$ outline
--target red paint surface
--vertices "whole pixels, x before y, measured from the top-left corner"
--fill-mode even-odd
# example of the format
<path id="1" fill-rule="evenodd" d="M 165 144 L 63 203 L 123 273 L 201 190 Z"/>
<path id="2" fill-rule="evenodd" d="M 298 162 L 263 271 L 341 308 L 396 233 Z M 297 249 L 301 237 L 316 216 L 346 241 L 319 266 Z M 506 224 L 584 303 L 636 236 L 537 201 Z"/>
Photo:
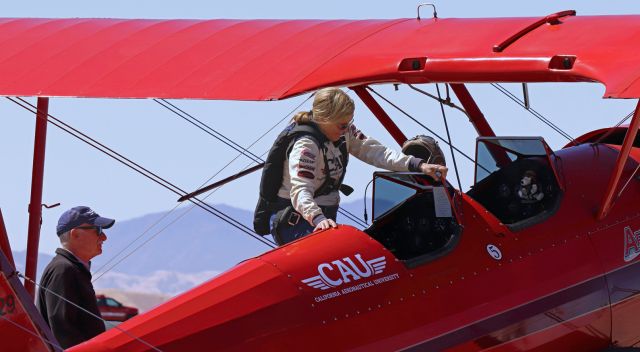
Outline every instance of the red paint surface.
<path id="1" fill-rule="evenodd" d="M 604 280 L 638 261 L 624 262 L 624 227 L 640 228 L 637 182 L 631 182 L 603 222 L 594 217 L 604 195 L 609 174 L 593 172 L 593 164 L 603 170 L 613 170 L 621 146 L 581 145 L 557 151 L 560 177 L 564 191 L 560 207 L 549 219 L 514 233 L 470 197 L 463 196 L 460 222 L 464 225 L 460 240 L 449 254 L 411 268 L 366 234 L 348 226 L 319 232 L 254 258 L 142 315 L 133 318 L 116 328 L 70 350 L 75 351 L 150 351 L 135 336 L 165 351 L 206 350 L 396 350 L 448 338 L 453 351 L 474 351 L 488 346 L 500 351 L 600 351 L 612 341 L 628 346 L 640 340 L 636 328 L 640 315 L 639 290 L 611 308 L 607 301 L 617 291 Z M 640 16 L 564 17 L 559 25 L 543 24 L 521 36 L 500 53 L 493 53 L 492 47 L 533 22 L 533 18 L 334 21 L 200 21 L 7 19 L 0 21 L 0 76 L 0 94 L 105 97 L 147 97 L 233 99 L 276 99 L 298 94 L 326 85 L 358 85 L 377 82 L 601 81 L 607 86 L 606 96 L 640 97 L 634 44 L 640 39 Z M 385 258 L 384 271 L 358 278 L 341 275 L 340 266 L 359 257 L 365 260 Z M 557 306 L 514 320 L 511 314 L 550 297 L 558 301 Z M 303 282 L 322 271 L 337 285 L 324 291 Z M 631 148 L 629 161 L 620 168 L 622 180 L 630 177 L 640 158 L 638 148 Z M 556 54 L 576 56 L 571 70 L 548 68 Z M 415 70 L 399 66 L 404 58 L 428 58 Z M 486 245 L 494 244 L 504 255 L 499 262 L 488 255 Z M 570 310 L 579 310 L 594 302 L 601 303 L 577 316 L 561 319 Z M 581 297 L 571 289 L 591 282 L 593 290 Z M 485 324 L 499 328 L 469 331 L 468 327 Z M 480 333 L 468 339 L 456 332 Z M 11 331 L 2 328 L 0 335 L 7 340 Z M 623 276 L 618 276 L 618 285 L 627 286 Z M 295 55 L 296 70 L 290 70 Z"/>
<path id="2" fill-rule="evenodd" d="M 260 100 L 279 99 L 330 85 L 357 85 L 378 82 L 477 82 L 598 81 L 606 84 L 606 97 L 640 97 L 640 82 L 635 63 L 636 51 L 635 45 L 640 39 L 640 16 L 578 16 L 560 18 L 560 25 L 544 24 L 532 30 L 499 53 L 493 52 L 494 46 L 540 18 L 351 20 L 135 20 L 113 19 L 0 19 L 0 39 L 3 49 L 0 55 L 0 95 L 17 96 L 54 96 Z M 555 55 L 571 55 L 576 57 L 573 68 L 567 71 L 548 67 Z M 399 70 L 403 59 L 427 57 L 422 69 L 416 70 Z"/>

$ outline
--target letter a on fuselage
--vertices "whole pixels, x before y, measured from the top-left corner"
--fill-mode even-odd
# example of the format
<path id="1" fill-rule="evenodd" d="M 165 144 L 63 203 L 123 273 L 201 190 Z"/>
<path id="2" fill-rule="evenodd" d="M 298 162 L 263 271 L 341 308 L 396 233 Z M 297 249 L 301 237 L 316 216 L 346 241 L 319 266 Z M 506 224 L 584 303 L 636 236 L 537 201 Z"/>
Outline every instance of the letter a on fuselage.
<path id="1" fill-rule="evenodd" d="M 336 260 L 331 263 L 333 264 L 338 268 L 342 275 L 342 277 L 345 283 L 352 281 L 347 277 L 351 276 L 354 281 L 359 280 L 360 276 L 355 273 L 350 267 L 341 261 L 340 260 Z M 343 258 L 345 261 L 350 258 Z"/>

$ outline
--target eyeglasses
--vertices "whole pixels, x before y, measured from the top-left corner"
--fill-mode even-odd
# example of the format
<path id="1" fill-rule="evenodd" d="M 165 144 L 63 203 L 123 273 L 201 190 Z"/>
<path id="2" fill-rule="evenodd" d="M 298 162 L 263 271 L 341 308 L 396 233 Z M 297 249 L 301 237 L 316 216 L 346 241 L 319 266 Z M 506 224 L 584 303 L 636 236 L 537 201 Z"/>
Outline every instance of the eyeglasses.
<path id="1" fill-rule="evenodd" d="M 355 119 L 351 119 L 349 122 L 345 123 L 337 124 L 338 129 L 342 130 L 346 130 L 353 124 L 354 120 Z"/>
<path id="2" fill-rule="evenodd" d="M 100 226 L 81 226 L 73 228 L 76 229 L 84 229 L 89 230 L 94 229 L 96 230 L 98 235 L 100 235 L 102 232 L 102 227 Z"/>

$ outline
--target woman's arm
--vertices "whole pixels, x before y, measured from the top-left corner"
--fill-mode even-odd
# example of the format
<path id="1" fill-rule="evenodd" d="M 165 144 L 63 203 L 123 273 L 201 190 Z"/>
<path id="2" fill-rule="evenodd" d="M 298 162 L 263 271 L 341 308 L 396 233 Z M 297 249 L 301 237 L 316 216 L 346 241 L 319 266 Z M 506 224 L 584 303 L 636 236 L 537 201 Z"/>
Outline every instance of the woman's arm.
<path id="1" fill-rule="evenodd" d="M 359 159 L 367 163 L 383 169 L 394 171 L 404 171 L 421 172 L 432 177 L 438 181 L 442 178 L 446 178 L 448 167 L 435 164 L 427 164 L 424 160 L 398 152 L 383 145 L 380 142 L 373 138 L 365 136 L 362 132 L 352 125 L 346 136 L 348 145 L 348 149 L 350 153 Z"/>
<path id="2" fill-rule="evenodd" d="M 380 168 L 393 171 L 420 171 L 419 165 L 422 160 L 418 158 L 398 152 L 383 145 L 375 139 L 364 135 L 359 129 L 352 125 L 350 129 L 346 134 L 347 142 L 349 153 L 353 155 L 362 161 Z"/>

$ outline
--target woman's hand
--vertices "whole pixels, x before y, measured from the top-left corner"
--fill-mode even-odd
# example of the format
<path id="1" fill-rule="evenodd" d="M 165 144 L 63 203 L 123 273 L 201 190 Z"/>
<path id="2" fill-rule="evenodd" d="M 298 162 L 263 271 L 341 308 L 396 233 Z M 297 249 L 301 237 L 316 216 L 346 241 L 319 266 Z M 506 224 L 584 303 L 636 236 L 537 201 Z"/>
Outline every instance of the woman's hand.
<path id="1" fill-rule="evenodd" d="M 432 177 L 436 181 L 441 181 L 445 179 L 448 171 L 447 167 L 442 165 L 422 163 L 420 166 L 420 171 L 424 174 Z"/>
<path id="2" fill-rule="evenodd" d="M 314 231 L 320 230 L 324 230 L 337 227 L 337 226 L 336 222 L 331 219 L 324 219 L 315 227 Z"/>

